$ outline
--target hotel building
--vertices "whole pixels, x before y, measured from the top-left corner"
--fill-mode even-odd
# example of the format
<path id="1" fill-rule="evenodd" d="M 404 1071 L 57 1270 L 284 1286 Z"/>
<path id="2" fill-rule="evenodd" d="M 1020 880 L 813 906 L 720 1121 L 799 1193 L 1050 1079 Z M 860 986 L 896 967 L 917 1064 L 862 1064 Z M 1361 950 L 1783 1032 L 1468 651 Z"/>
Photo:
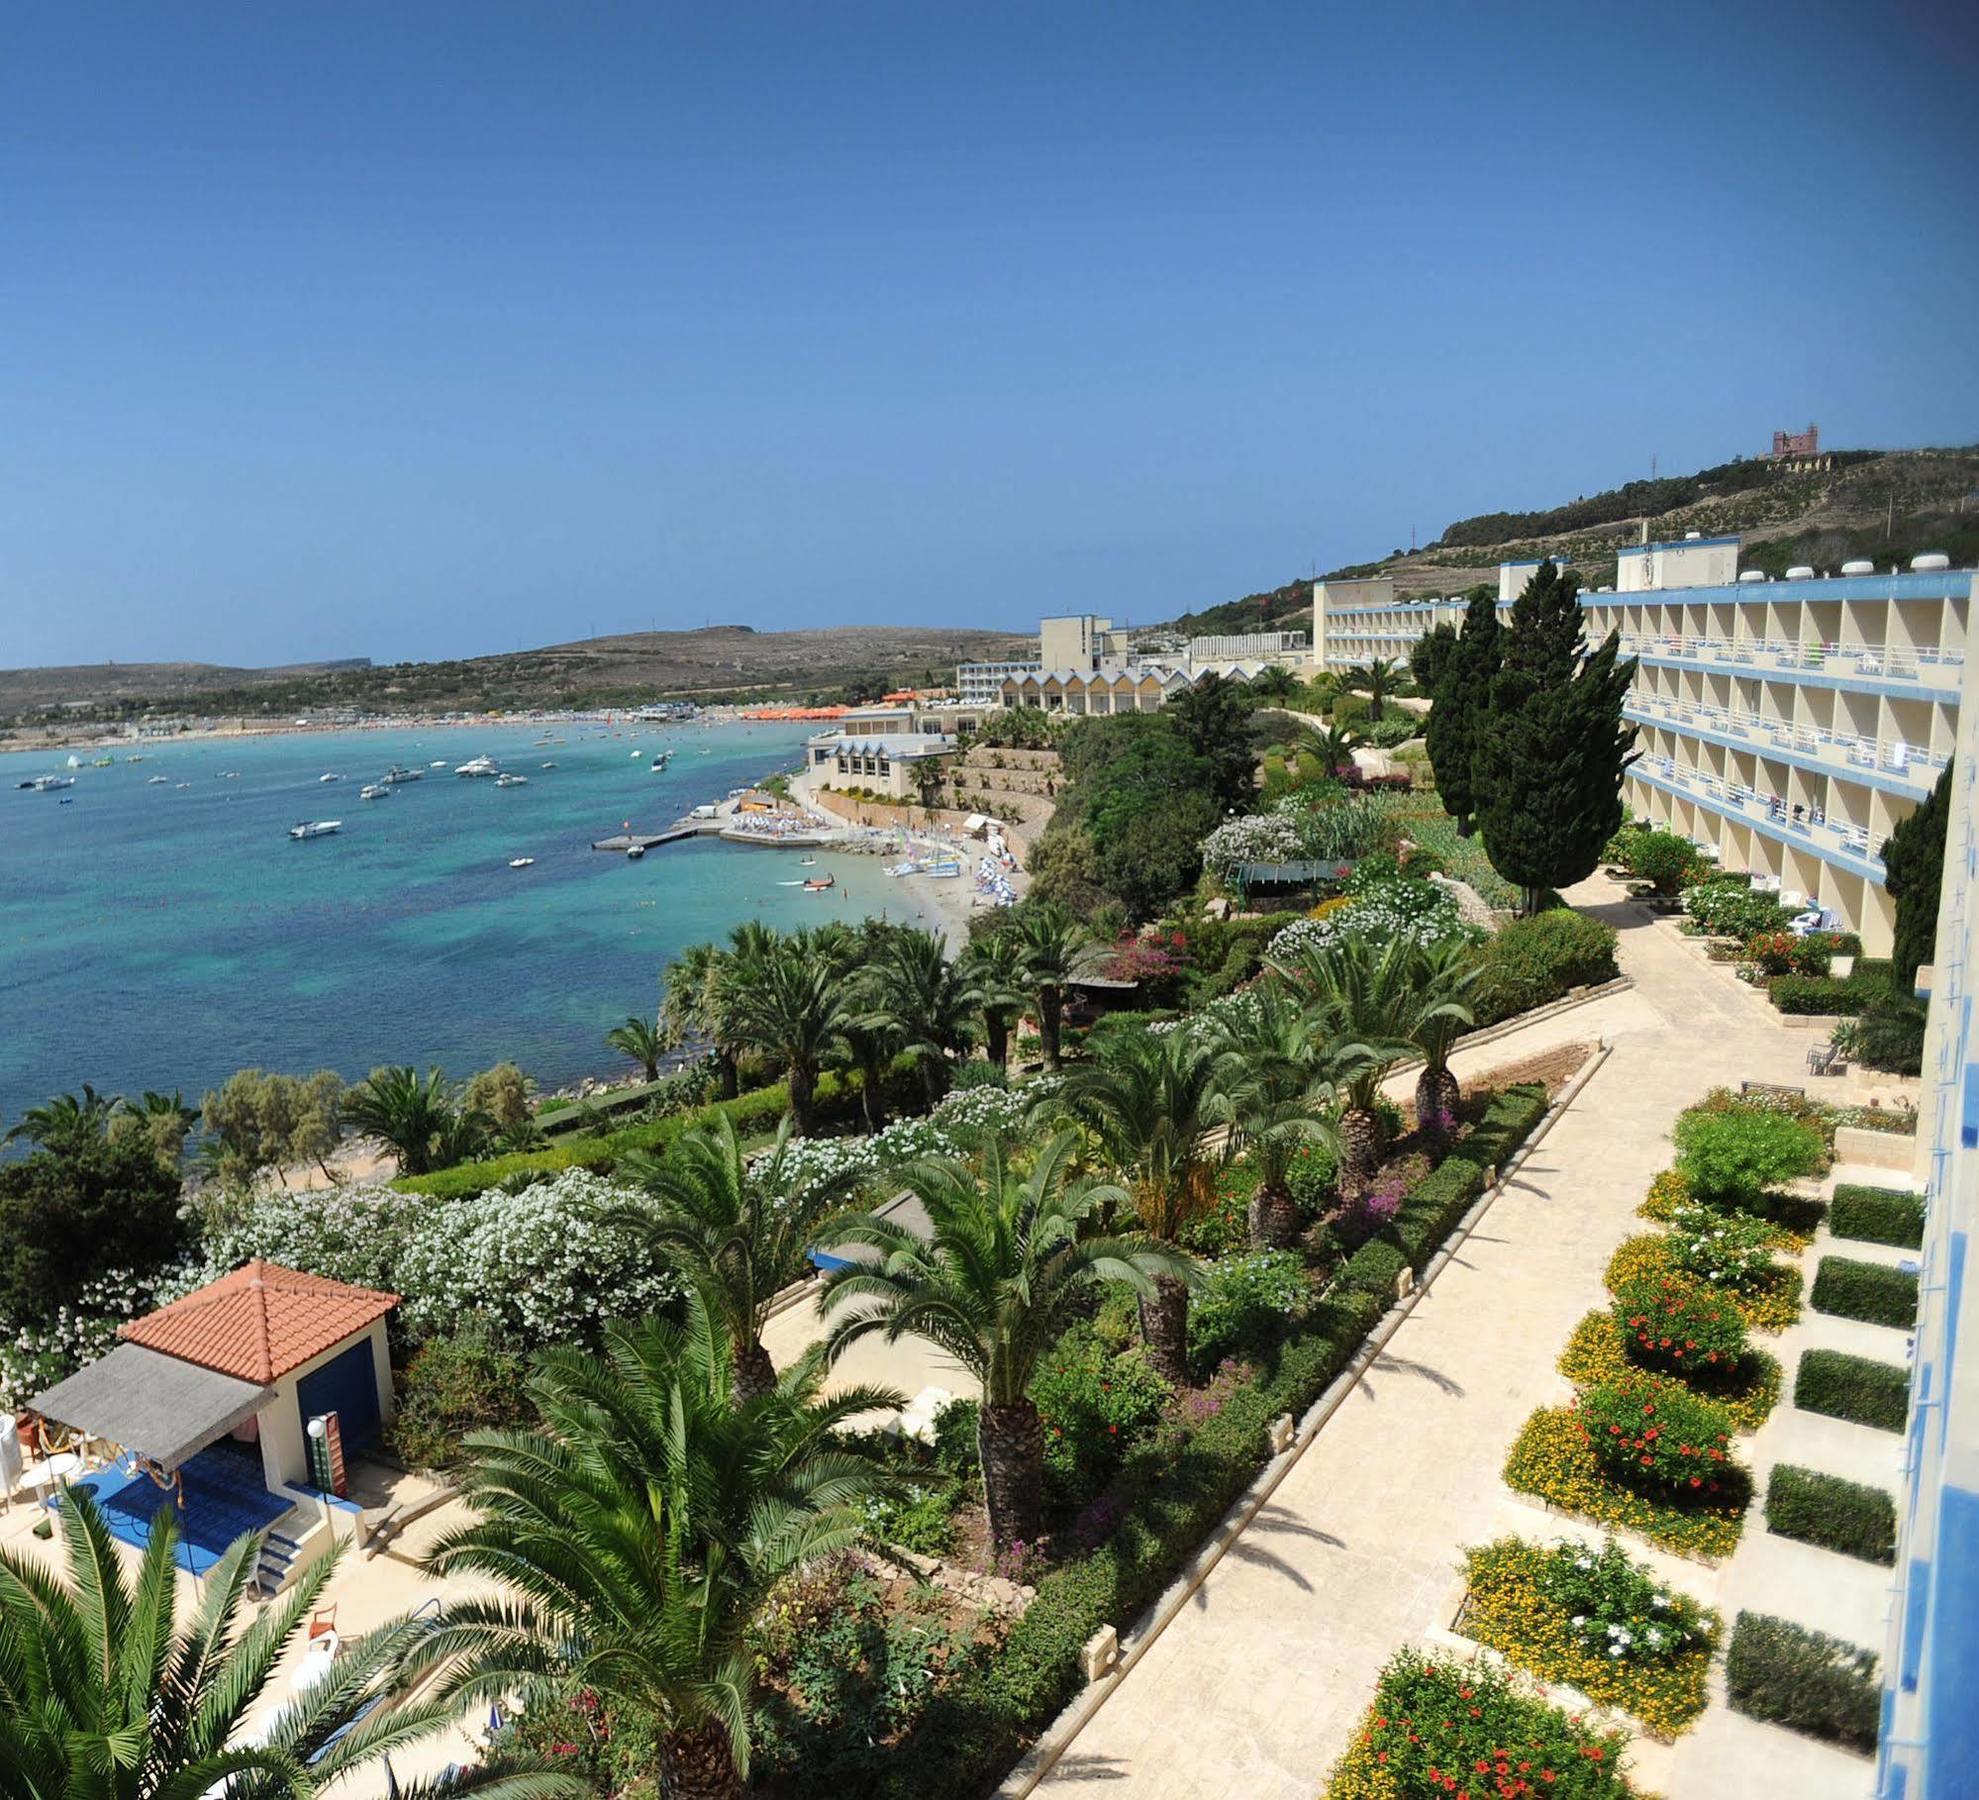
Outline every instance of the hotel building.
<path id="1" fill-rule="evenodd" d="M 1869 956 L 1888 953 L 1895 916 L 1879 854 L 1884 838 L 1930 792 L 1956 741 L 1972 609 L 1973 571 L 1951 569 L 1943 556 L 1919 556 L 1906 571 L 1853 563 L 1831 577 L 1798 567 L 1781 580 L 1738 570 L 1739 538 L 1691 538 L 1622 549 L 1615 588 L 1581 595 L 1590 643 L 1614 630 L 1639 669 L 1624 714 L 1638 729 L 1639 759 L 1631 766 L 1623 797 L 1631 813 L 1692 838 L 1726 868 L 1749 873 L 1860 933 Z M 1321 667 L 1346 668 L 1375 655 L 1401 656 L 1438 623 L 1461 621 L 1465 605 L 1455 598 L 1398 602 L 1384 579 L 1315 588 L 1315 636 Z M 1537 564 L 1502 565 L 1498 601 L 1502 621 Z"/>

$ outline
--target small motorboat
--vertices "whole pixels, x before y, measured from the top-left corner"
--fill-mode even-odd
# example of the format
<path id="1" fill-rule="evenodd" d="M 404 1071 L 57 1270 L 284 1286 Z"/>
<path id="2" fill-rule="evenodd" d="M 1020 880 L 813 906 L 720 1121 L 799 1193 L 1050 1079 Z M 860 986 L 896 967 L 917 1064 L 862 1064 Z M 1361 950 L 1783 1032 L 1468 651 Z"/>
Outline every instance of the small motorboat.
<path id="1" fill-rule="evenodd" d="M 454 772 L 457 776 L 471 778 L 496 777 L 500 775 L 499 765 L 490 757 L 483 755 L 474 758 L 456 767 Z"/>
<path id="2" fill-rule="evenodd" d="M 428 766 L 430 768 L 443 768 L 447 766 L 444 759 L 433 759 Z"/>
<path id="3" fill-rule="evenodd" d="M 650 766 L 653 772 L 665 772 L 671 756 L 671 751 L 664 751 L 655 757 Z"/>
<path id="4" fill-rule="evenodd" d="M 506 772 L 497 776 L 495 783 L 497 788 L 509 788 L 528 784 L 528 777 L 519 774 Z"/>
<path id="5" fill-rule="evenodd" d="M 646 847 L 639 843 L 634 843 L 628 847 L 625 854 L 628 860 L 638 860 L 644 857 Z"/>
<path id="6" fill-rule="evenodd" d="M 536 858 L 524 856 L 510 859 L 508 865 L 512 869 L 523 869 L 534 865 Z"/>
<path id="7" fill-rule="evenodd" d="M 360 791 L 360 798 L 367 801 L 390 797 L 391 789 L 387 784 L 366 784 Z"/>
<path id="8" fill-rule="evenodd" d="M 146 785 L 165 785 L 169 784 L 169 778 L 162 775 L 158 775 L 147 778 Z"/>
<path id="9" fill-rule="evenodd" d="M 301 841 L 337 833 L 341 827 L 341 820 L 300 821 L 289 829 L 289 835 L 292 840 Z"/>
<path id="10" fill-rule="evenodd" d="M 547 771 L 556 769 L 558 764 L 553 760 L 540 763 L 540 769 Z"/>
<path id="11" fill-rule="evenodd" d="M 829 890 L 835 886 L 835 877 L 830 874 L 820 879 L 816 878 L 806 880 L 803 885 L 805 891 L 814 893 Z"/>
<path id="12" fill-rule="evenodd" d="M 634 751 L 630 753 L 633 760 L 637 760 L 641 758 L 644 753 L 640 751 Z"/>
<path id="13" fill-rule="evenodd" d="M 396 785 L 420 780 L 424 776 L 422 771 L 395 765 L 381 778 L 386 785 Z"/>
<path id="14" fill-rule="evenodd" d="M 815 856 L 806 856 L 801 858 L 799 866 L 804 867 L 809 867 L 816 866 L 816 860 Z"/>
<path id="15" fill-rule="evenodd" d="M 323 773 L 319 778 L 319 783 L 332 783 L 341 781 L 343 777 L 339 773 Z"/>

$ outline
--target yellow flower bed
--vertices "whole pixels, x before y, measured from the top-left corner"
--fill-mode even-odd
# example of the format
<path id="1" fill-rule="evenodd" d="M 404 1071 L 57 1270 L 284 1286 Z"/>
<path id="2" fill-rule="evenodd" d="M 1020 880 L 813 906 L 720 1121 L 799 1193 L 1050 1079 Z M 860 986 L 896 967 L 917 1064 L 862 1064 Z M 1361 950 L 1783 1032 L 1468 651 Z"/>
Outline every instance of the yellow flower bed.
<path id="1" fill-rule="evenodd" d="M 1662 1171 L 1653 1179 L 1647 1196 L 1637 1210 L 1639 1217 L 1666 1224 L 1673 1222 L 1679 1209 L 1691 1199 L 1689 1182 L 1675 1167 Z M 1770 1227 L 1773 1247 L 1792 1256 L 1804 1252 L 1812 1241 L 1811 1233 L 1795 1230 L 1777 1220 L 1761 1220 Z"/>
<path id="2" fill-rule="evenodd" d="M 1616 1660 L 1590 1650 L 1573 1631 L 1567 1613 L 1537 1585 L 1548 1558 L 1547 1548 L 1514 1538 L 1467 1552 L 1469 1591 L 1460 1630 L 1466 1635 L 1493 1648 L 1543 1680 L 1567 1683 L 1599 1705 L 1619 1708 L 1640 1721 L 1654 1736 L 1669 1740 L 1688 1728 L 1707 1705 L 1706 1679 L 1719 1622 L 1715 1613 L 1705 1612 L 1712 1639 L 1657 1661 Z"/>
<path id="3" fill-rule="evenodd" d="M 1612 1313 L 1598 1310 L 1584 1316 L 1572 1333 L 1556 1367 L 1579 1388 L 1592 1388 L 1627 1373 L 1643 1374 L 1630 1360 Z M 1755 1349 L 1748 1353 L 1737 1381 L 1728 1385 L 1686 1384 L 1695 1392 L 1724 1409 L 1741 1433 L 1756 1431 L 1778 1403 L 1782 1374 L 1777 1359 Z"/>
<path id="4" fill-rule="evenodd" d="M 1781 1263 L 1746 1291 L 1732 1291 L 1730 1296 L 1751 1331 L 1778 1332 L 1793 1324 L 1801 1314 L 1803 1278 L 1798 1269 Z M 1634 1281 L 1671 1279 L 1705 1286 L 1673 1263 L 1665 1235 L 1645 1234 L 1625 1240 L 1614 1253 L 1604 1274 L 1604 1283 L 1614 1292 Z"/>
<path id="5" fill-rule="evenodd" d="M 1742 1532 L 1748 1494 L 1737 1490 L 1700 1505 L 1678 1505 L 1614 1483 L 1600 1469 L 1571 1408 L 1540 1408 L 1531 1415 L 1514 1443 L 1502 1475 L 1507 1485 L 1593 1522 L 1625 1530 L 1673 1552 L 1709 1561 L 1722 1559 L 1734 1550 Z"/>

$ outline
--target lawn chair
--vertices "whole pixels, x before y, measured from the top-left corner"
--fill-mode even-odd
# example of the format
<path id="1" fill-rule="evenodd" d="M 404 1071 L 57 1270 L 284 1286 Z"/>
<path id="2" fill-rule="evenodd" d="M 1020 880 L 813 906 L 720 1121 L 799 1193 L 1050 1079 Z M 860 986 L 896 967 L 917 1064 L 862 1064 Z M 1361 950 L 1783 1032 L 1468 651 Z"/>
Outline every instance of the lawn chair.
<path id="1" fill-rule="evenodd" d="M 1807 1055 L 1808 1074 L 1817 1076 L 1838 1075 L 1845 1071 L 1846 1063 L 1838 1046 L 1832 1042 L 1811 1047 Z"/>

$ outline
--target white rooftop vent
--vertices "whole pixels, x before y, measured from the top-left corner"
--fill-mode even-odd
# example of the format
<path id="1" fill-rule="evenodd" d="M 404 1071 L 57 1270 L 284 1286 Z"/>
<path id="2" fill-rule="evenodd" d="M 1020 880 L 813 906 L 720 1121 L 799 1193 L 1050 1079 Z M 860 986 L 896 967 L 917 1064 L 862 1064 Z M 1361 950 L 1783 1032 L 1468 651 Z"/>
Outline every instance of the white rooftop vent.
<path id="1" fill-rule="evenodd" d="M 1934 571 L 1945 570 L 1950 567 L 1950 558 L 1946 553 L 1930 552 L 1917 555 L 1911 561 L 1910 566 L 1913 571 Z"/>
<path id="2" fill-rule="evenodd" d="M 1690 530 L 1685 533 L 1685 542 L 1701 541 L 1702 536 L 1701 531 L 1697 530 Z"/>
<path id="3" fill-rule="evenodd" d="M 1768 578 L 1764 571 L 1754 569 L 1740 572 L 1737 578 L 1739 584 L 1764 583 Z"/>
<path id="4" fill-rule="evenodd" d="M 1816 573 L 1813 567 L 1809 565 L 1795 565 L 1788 568 L 1785 572 L 1785 580 L 1798 580 L 1813 579 Z"/>
<path id="5" fill-rule="evenodd" d="M 1598 588 L 1597 592 L 1604 594 L 1610 594 L 1616 591 L 1612 586 L 1605 585 Z"/>
<path id="6" fill-rule="evenodd" d="M 1860 576 L 1873 575 L 1876 567 L 1871 559 L 1855 559 L 1843 563 L 1840 572 L 1842 576 Z"/>

